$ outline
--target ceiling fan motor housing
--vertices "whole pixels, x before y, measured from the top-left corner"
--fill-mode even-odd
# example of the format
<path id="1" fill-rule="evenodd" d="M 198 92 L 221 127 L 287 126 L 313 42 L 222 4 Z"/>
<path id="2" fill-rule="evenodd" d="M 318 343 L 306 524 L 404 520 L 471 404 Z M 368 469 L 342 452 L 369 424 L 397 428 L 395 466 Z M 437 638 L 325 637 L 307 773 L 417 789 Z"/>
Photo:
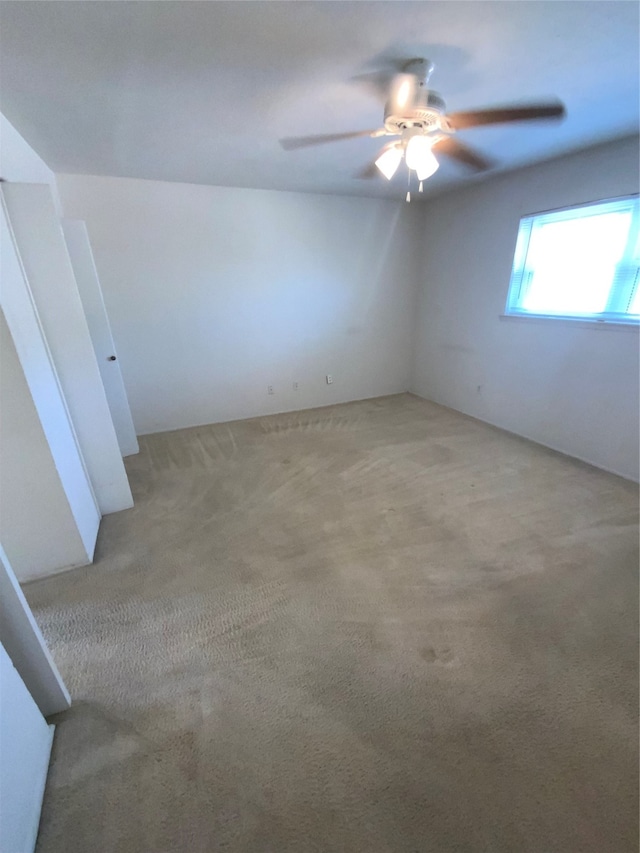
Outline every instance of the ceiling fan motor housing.
<path id="1" fill-rule="evenodd" d="M 385 107 L 384 126 L 389 133 L 400 133 L 410 128 L 419 129 L 426 133 L 441 130 L 442 120 L 446 111 L 446 105 L 444 100 L 437 92 L 423 88 L 416 87 L 414 91 L 412 101 L 403 109 L 401 115 L 394 111 L 395 106 L 390 100 Z"/>

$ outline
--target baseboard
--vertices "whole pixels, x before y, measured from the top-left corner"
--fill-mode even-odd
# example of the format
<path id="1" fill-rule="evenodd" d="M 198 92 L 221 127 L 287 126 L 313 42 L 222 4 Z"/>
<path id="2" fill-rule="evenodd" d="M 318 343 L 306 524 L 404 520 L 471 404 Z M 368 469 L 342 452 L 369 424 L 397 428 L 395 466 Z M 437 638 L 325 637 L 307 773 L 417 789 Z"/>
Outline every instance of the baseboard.
<path id="1" fill-rule="evenodd" d="M 444 408 L 457 413 L 513 436 L 524 439 L 566 457 L 580 462 L 598 470 L 615 475 L 629 482 L 638 483 L 640 481 L 634 477 L 613 468 L 597 463 L 556 446 L 543 442 L 538 439 L 524 433 L 516 432 L 490 420 L 482 418 L 459 409 L 454 408 L 431 398 L 427 398 L 411 390 L 410 394 L 422 400 L 433 403 Z"/>
<path id="2" fill-rule="evenodd" d="M 18 579 L 20 586 L 23 587 L 31 583 L 36 582 L 74 570 L 88 566 L 93 565 L 93 560 L 89 560 L 84 562 L 58 568 L 35 574 L 23 579 Z"/>
<path id="3" fill-rule="evenodd" d="M 282 415 L 316 411 L 354 403 L 363 402 L 414 393 L 406 389 L 401 391 L 396 391 L 385 394 L 376 394 L 368 397 L 333 401 L 318 405 L 308 406 L 301 408 L 287 408 L 280 410 L 248 415 L 241 417 L 228 418 L 218 421 L 211 421 L 181 426 L 163 428 L 147 432 L 136 433 L 139 438 L 210 426 L 255 420 Z"/>

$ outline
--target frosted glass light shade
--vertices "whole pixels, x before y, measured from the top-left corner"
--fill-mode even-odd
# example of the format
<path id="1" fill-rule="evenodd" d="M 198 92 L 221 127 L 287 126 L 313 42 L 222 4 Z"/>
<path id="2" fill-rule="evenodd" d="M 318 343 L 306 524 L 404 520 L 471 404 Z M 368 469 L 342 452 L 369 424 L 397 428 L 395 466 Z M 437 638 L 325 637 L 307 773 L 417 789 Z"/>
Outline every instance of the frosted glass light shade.
<path id="1" fill-rule="evenodd" d="M 416 135 L 411 138 L 408 142 L 405 155 L 407 167 L 416 171 L 419 181 L 425 180 L 432 175 L 439 168 L 439 164 L 434 155 L 431 149 L 431 140 L 427 137 Z"/>
<path id="2" fill-rule="evenodd" d="M 385 177 L 389 180 L 393 177 L 402 159 L 402 150 L 398 147 L 394 146 L 385 150 L 375 162 L 375 164 Z"/>

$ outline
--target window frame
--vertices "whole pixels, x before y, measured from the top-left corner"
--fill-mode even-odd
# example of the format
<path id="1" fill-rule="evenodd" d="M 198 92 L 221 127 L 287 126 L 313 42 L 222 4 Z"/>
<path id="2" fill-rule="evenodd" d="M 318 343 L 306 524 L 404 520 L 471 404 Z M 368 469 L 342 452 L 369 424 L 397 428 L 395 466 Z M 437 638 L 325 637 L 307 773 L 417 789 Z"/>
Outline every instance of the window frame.
<path id="1" fill-rule="evenodd" d="M 627 313 L 619 308 L 623 305 L 629 306 L 640 287 L 640 200 L 637 193 L 623 196 L 598 200 L 527 214 L 520 218 L 505 309 L 504 318 L 574 321 L 583 324 L 639 327 L 640 315 Z M 632 219 L 625 249 L 611 284 L 605 311 L 598 313 L 549 313 L 528 311 L 520 307 L 532 278 L 533 270 L 526 268 L 526 261 L 533 229 L 557 221 L 573 220 L 606 212 L 603 208 L 609 208 L 609 212 L 631 211 Z"/>

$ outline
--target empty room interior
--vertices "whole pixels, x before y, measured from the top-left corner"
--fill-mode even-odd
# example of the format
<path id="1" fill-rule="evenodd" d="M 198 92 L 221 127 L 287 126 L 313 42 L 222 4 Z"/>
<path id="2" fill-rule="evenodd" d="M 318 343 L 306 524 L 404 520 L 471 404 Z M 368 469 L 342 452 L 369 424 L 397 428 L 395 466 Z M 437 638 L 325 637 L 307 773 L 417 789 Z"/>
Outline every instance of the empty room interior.
<path id="1" fill-rule="evenodd" d="M 76 2 L 0 2 L 0 210 L 2 269 L 0 335 L 0 852 L 18 853 L 632 853 L 638 849 L 638 550 L 640 270 L 639 5 L 629 0 L 418 1 Z"/>

